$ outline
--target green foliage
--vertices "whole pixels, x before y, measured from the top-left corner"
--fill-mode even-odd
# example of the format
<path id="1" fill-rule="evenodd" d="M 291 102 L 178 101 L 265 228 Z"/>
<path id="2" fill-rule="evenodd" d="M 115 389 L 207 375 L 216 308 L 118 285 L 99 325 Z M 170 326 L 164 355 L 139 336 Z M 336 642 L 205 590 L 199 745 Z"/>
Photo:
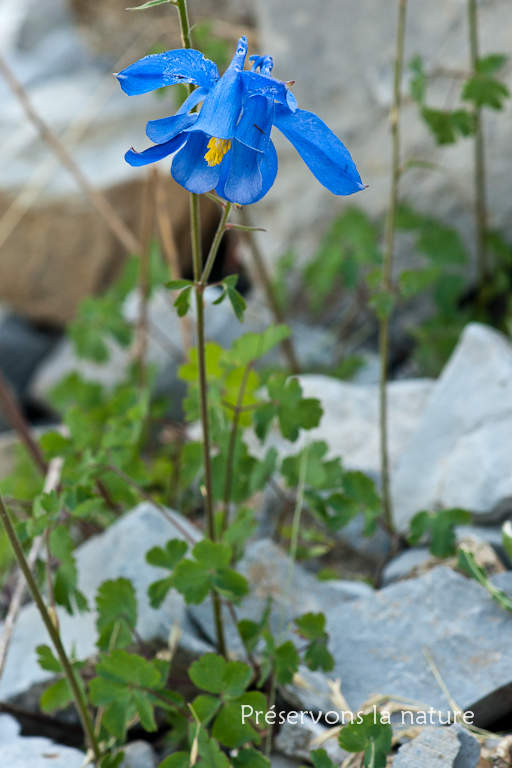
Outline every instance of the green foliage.
<path id="1" fill-rule="evenodd" d="M 376 723 L 373 712 L 361 717 L 362 722 L 357 721 L 342 728 L 338 737 L 339 745 L 348 752 L 364 752 L 364 768 L 386 768 L 387 756 L 391 751 L 392 741 L 392 726 L 388 723 L 381 722 L 378 718 Z"/>
<path id="2" fill-rule="evenodd" d="M 322 239 L 319 249 L 304 269 L 304 285 L 308 295 L 311 307 L 315 311 L 319 311 L 328 297 L 332 296 L 335 290 L 338 298 L 341 291 L 354 292 L 362 281 L 365 269 L 380 262 L 380 252 L 378 244 L 378 230 L 362 210 L 351 208 L 343 212 L 333 223 Z"/>
<path id="3" fill-rule="evenodd" d="M 238 281 L 238 275 L 234 275 L 223 278 L 221 285 L 223 289 L 221 295 L 212 303 L 215 305 L 222 303 L 226 297 L 227 297 L 231 304 L 234 312 L 238 320 L 242 323 L 244 319 L 244 313 L 246 308 L 246 304 L 244 298 L 236 289 L 236 285 Z"/>
<path id="4" fill-rule="evenodd" d="M 334 667 L 334 660 L 327 648 L 329 637 L 325 629 L 326 618 L 323 614 L 308 613 L 294 620 L 297 630 L 301 637 L 308 641 L 308 645 L 305 654 L 304 659 L 307 665 L 311 670 L 315 671 L 319 669 L 325 672 L 331 671 Z"/>
<path id="5" fill-rule="evenodd" d="M 410 522 L 410 533 L 408 539 L 410 544 L 415 547 L 427 534 L 429 538 L 430 550 L 433 555 L 440 558 L 452 557 L 456 552 L 456 535 L 454 529 L 456 525 L 466 525 L 472 523 L 472 514 L 462 509 L 448 509 L 433 513 L 422 511 L 416 514 Z"/>
<path id="6" fill-rule="evenodd" d="M 192 559 L 183 559 L 179 561 L 174 570 L 173 585 L 184 597 L 187 604 L 197 604 L 202 602 L 211 590 L 215 591 L 222 597 L 236 603 L 248 593 L 248 585 L 246 579 L 230 566 L 232 558 L 232 549 L 228 544 L 204 540 L 195 545 L 192 551 Z"/>
<path id="7" fill-rule="evenodd" d="M 252 719 L 242 718 L 242 707 L 252 707 L 254 711 L 266 712 L 266 697 L 257 691 L 246 691 L 253 676 L 252 668 L 241 662 L 228 662 L 222 657 L 209 652 L 191 665 L 189 675 L 192 681 L 198 688 L 206 691 L 210 694 L 216 694 L 218 698 L 201 694 L 192 702 L 192 708 L 203 724 L 211 724 L 211 733 L 224 747 L 238 748 L 247 743 L 260 744 L 261 737 Z"/>
<path id="8" fill-rule="evenodd" d="M 115 648 L 125 648 L 132 643 L 132 634 L 137 624 L 137 602 L 134 588 L 131 582 L 123 577 L 116 580 L 104 581 L 99 588 L 96 597 L 96 603 L 98 614 L 97 621 L 98 637 L 97 644 L 99 649 L 105 651 Z"/>
<path id="9" fill-rule="evenodd" d="M 474 579 L 488 591 L 493 600 L 505 610 L 512 612 L 512 601 L 505 592 L 494 586 L 487 576 L 483 568 L 477 564 L 473 554 L 468 550 L 461 546 L 458 553 L 457 567 L 467 575 Z"/>
<path id="10" fill-rule="evenodd" d="M 302 389 L 297 379 L 288 377 L 283 373 L 277 373 L 268 378 L 267 387 L 270 401 L 256 411 L 255 415 L 256 433 L 262 442 L 268 434 L 274 420 L 277 419 L 281 433 L 288 440 L 294 442 L 298 439 L 301 429 L 308 430 L 318 426 L 322 415 L 322 411 L 319 401 L 314 398 L 302 398 Z"/>

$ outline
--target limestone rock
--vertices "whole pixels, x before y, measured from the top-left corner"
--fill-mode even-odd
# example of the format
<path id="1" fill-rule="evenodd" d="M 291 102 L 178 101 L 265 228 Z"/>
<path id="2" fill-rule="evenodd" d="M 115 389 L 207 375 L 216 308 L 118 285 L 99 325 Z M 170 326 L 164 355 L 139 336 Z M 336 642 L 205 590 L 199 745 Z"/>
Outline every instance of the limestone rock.
<path id="1" fill-rule="evenodd" d="M 85 759 L 85 754 L 77 749 L 53 743 L 50 739 L 42 737 L 24 737 L 20 735 L 20 725 L 10 715 L 0 714 L 0 768 L 81 768 Z"/>
<path id="2" fill-rule="evenodd" d="M 471 324 L 466 327 L 456 348 L 438 381 L 392 480 L 395 519 L 398 528 L 405 528 L 413 515 L 420 510 L 461 507 L 473 512 L 479 522 L 501 519 L 512 510 L 512 478 L 510 472 L 512 421 L 512 346 L 500 333 L 484 325 Z"/>
<path id="3" fill-rule="evenodd" d="M 336 732 L 329 734 L 330 729 L 320 723 L 316 722 L 308 715 L 300 714 L 297 724 L 286 721 L 280 728 L 278 735 L 275 740 L 275 749 L 280 753 L 288 757 L 301 759 L 310 762 L 310 754 L 313 749 L 325 749 L 327 753 L 335 765 L 340 765 L 349 754 L 340 748 L 337 741 Z"/>
<path id="4" fill-rule="evenodd" d="M 462 709 L 475 712 L 475 724 L 484 725 L 512 710 L 512 616 L 498 607 L 481 586 L 442 565 L 420 577 L 395 584 L 369 596 L 329 610 L 327 629 L 334 640 L 332 650 L 336 664 L 331 676 L 340 679 L 342 691 L 353 711 L 374 694 L 402 697 L 446 712 L 450 707 L 443 694 L 422 651 L 426 647 L 452 697 Z M 512 573 L 508 572 L 493 577 L 493 582 L 510 594 L 512 590 Z"/>

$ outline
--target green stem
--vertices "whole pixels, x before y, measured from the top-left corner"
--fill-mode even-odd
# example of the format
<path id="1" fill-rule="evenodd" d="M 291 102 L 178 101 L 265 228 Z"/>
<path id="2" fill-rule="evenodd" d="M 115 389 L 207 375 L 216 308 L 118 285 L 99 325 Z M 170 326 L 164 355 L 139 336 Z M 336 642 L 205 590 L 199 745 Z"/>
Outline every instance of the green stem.
<path id="1" fill-rule="evenodd" d="M 11 521 L 2 497 L 0 495 L 0 517 L 18 565 L 24 576 L 30 592 L 52 641 L 63 671 L 73 695 L 83 729 L 89 745 L 94 755 L 95 762 L 99 765 L 101 754 L 95 734 L 92 720 L 90 716 L 86 702 L 64 648 L 58 631 L 43 600 Z"/>
<path id="2" fill-rule="evenodd" d="M 223 213 L 218 225 L 215 236 L 212 242 L 210 249 L 201 277 L 200 281 L 203 286 L 207 285 L 220 245 L 223 236 L 226 230 L 226 225 L 228 220 L 232 205 L 231 203 L 227 202 L 224 207 Z"/>
<path id="3" fill-rule="evenodd" d="M 197 344 L 198 366 L 198 380 L 201 420 L 203 435 L 203 458 L 205 482 L 205 492 L 204 496 L 208 535 L 211 540 L 215 542 L 216 536 L 213 502 L 213 492 L 208 411 L 208 393 L 206 367 L 204 323 L 204 306 L 203 301 L 204 285 L 201 280 L 202 260 L 199 207 L 199 199 L 197 194 L 190 193 L 190 212 L 192 255 L 196 300 Z M 212 591 L 211 595 L 213 608 L 218 650 L 222 655 L 226 657 L 226 648 L 222 617 L 222 608 L 218 594 Z M 191 30 L 186 0 L 175 0 L 180 22 L 183 48 L 192 48 Z M 218 249 L 223 231 L 217 240 L 217 249 L 212 256 L 213 243 L 210 253 L 212 265 Z M 189 93 L 193 91 L 193 86 L 189 84 Z"/>
<path id="4" fill-rule="evenodd" d="M 392 273 L 400 175 L 400 129 L 401 83 L 403 71 L 407 0 L 399 0 L 398 26 L 394 72 L 394 81 L 393 102 L 390 117 L 392 140 L 392 162 L 390 195 L 388 213 L 386 221 L 384 258 L 382 274 L 382 292 L 389 295 L 392 290 Z M 380 368 L 379 396 L 380 412 L 380 443 L 383 515 L 389 529 L 394 532 L 394 527 L 389 474 L 387 389 L 389 338 L 389 322 L 390 318 L 389 314 L 379 321 L 379 346 Z"/>
<path id="5" fill-rule="evenodd" d="M 475 129 L 474 142 L 474 155 L 475 225 L 477 245 L 477 264 L 479 289 L 481 295 L 489 269 L 487 247 L 487 216 L 485 160 L 483 130 L 481 115 L 481 108 L 475 105 L 474 112 Z M 471 66 L 473 73 L 477 73 L 479 58 L 478 31 L 477 0 L 468 0 L 469 41 Z"/>

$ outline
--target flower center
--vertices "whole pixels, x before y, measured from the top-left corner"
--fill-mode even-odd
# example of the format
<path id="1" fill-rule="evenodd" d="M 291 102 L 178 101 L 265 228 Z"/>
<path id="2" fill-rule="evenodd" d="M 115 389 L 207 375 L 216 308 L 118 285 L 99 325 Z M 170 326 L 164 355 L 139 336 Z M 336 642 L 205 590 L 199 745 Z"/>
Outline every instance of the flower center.
<path id="1" fill-rule="evenodd" d="M 212 137 L 208 143 L 208 151 L 204 157 L 210 167 L 220 164 L 222 161 L 224 156 L 231 147 L 231 141 L 227 139 L 223 139 Z"/>

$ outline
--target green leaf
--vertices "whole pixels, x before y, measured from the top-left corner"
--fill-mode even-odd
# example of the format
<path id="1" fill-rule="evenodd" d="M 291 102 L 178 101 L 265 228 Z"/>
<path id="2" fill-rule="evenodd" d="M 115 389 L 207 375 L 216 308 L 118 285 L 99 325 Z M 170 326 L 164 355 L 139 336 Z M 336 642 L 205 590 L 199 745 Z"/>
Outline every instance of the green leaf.
<path id="1" fill-rule="evenodd" d="M 40 697 L 40 705 L 42 712 L 49 713 L 65 707 L 74 700 L 73 694 L 70 689 L 67 679 L 64 678 L 59 680 L 47 688 Z"/>
<path id="2" fill-rule="evenodd" d="M 230 701 L 223 706 L 212 727 L 212 736 L 217 739 L 223 746 L 234 749 L 250 742 L 257 744 L 261 743 L 261 737 L 253 725 L 256 718 L 256 712 L 262 712 L 259 727 L 263 729 L 265 725 L 264 716 L 266 712 L 266 698 L 261 692 L 251 691 Z M 255 717 L 247 718 L 243 721 L 242 714 L 244 705 L 253 707 Z"/>
<path id="3" fill-rule="evenodd" d="M 422 117 L 432 132 L 438 144 L 443 145 L 455 143 L 459 135 L 464 136 L 469 136 L 474 132 L 475 128 L 474 117 L 467 111 L 463 109 L 456 110 L 452 112 L 422 107 L 421 112 Z"/>
<path id="4" fill-rule="evenodd" d="M 275 672 L 278 683 L 285 685 L 291 683 L 295 674 L 298 669 L 300 661 L 299 655 L 292 641 L 287 641 L 275 648 L 274 662 Z"/>
<path id="5" fill-rule="evenodd" d="M 254 749 L 241 749 L 236 756 L 232 756 L 231 760 L 232 762 L 233 768 L 271 768 L 270 760 L 260 752 Z"/>
<path id="6" fill-rule="evenodd" d="M 153 707 L 146 694 L 136 689 L 133 689 L 132 694 L 136 709 L 142 726 L 146 732 L 153 732 L 157 730 L 157 725 L 154 718 Z"/>
<path id="7" fill-rule="evenodd" d="M 96 667 L 96 673 L 110 682 L 125 684 L 130 684 L 145 688 L 154 688 L 161 682 L 161 674 L 153 663 L 136 654 L 129 653 L 123 650 L 115 649 L 108 656 L 102 655 L 100 663 Z"/>
<path id="8" fill-rule="evenodd" d="M 190 768 L 190 752 L 186 751 L 182 751 L 172 754 L 166 758 L 165 758 L 163 762 L 159 764 L 158 768 Z M 162 0 L 154 0 L 157 2 L 161 2 Z M 166 2 L 171 0 L 164 0 Z"/>
<path id="9" fill-rule="evenodd" d="M 319 669 L 325 672 L 331 671 L 334 667 L 334 659 L 327 647 L 327 635 L 325 639 L 315 640 L 310 644 L 305 653 L 304 659 L 308 668 L 314 671 Z"/>
<path id="10" fill-rule="evenodd" d="M 130 581 L 123 578 L 105 581 L 99 588 L 96 598 L 96 604 L 98 612 L 97 625 L 99 636 L 97 644 L 101 650 L 108 650 L 113 647 L 122 648 L 127 647 L 132 641 L 132 634 L 137 622 L 137 602 L 134 587 Z"/>
<path id="11" fill-rule="evenodd" d="M 222 705 L 221 701 L 218 697 L 206 695 L 198 695 L 192 703 L 193 710 L 203 726 L 208 726 Z"/>
<path id="12" fill-rule="evenodd" d="M 174 580 L 172 575 L 161 580 L 158 580 L 149 585 L 148 590 L 148 596 L 152 607 L 157 609 L 161 606 L 170 590 L 174 585 Z"/>
<path id="13" fill-rule="evenodd" d="M 245 691 L 250 682 L 253 673 L 249 666 L 241 662 L 226 662 L 224 658 L 214 653 L 207 653 L 191 665 L 189 671 L 189 677 L 197 687 L 214 694 L 222 694 L 228 697 L 238 697 Z"/>
<path id="14" fill-rule="evenodd" d="M 410 270 L 406 270 L 401 273 L 399 278 L 400 292 L 403 298 L 407 299 L 418 295 L 424 292 L 433 285 L 440 275 L 440 270 L 437 266 L 426 269 Z"/>
<path id="15" fill-rule="evenodd" d="M 244 313 L 246 309 L 246 303 L 242 295 L 235 289 L 229 286 L 228 286 L 226 290 L 227 296 L 231 304 L 236 317 L 241 324 L 244 320 Z"/>
<path id="16" fill-rule="evenodd" d="M 461 98 L 464 100 L 471 101 L 477 108 L 488 107 L 497 110 L 503 109 L 505 100 L 510 96 L 510 92 L 507 86 L 499 80 L 489 75 L 482 73 L 477 73 L 475 76 L 467 80 L 463 88 Z"/>
<path id="17" fill-rule="evenodd" d="M 338 736 L 339 746 L 348 752 L 365 752 L 365 768 L 385 768 L 387 760 L 386 756 L 391 752 L 392 738 L 392 727 L 389 723 L 374 722 L 374 713 L 369 713 L 362 718 L 362 722 L 357 722 L 344 726 Z"/>
<path id="18" fill-rule="evenodd" d="M 416 514 L 410 522 L 409 543 L 414 546 L 419 543 L 426 533 L 430 532 L 430 550 L 433 555 L 440 558 L 446 558 L 454 555 L 456 548 L 456 535 L 453 527 L 460 525 L 466 525 L 472 523 L 472 514 L 462 509 L 449 509 L 433 513 L 423 511 Z"/>
<path id="19" fill-rule="evenodd" d="M 242 598 L 246 596 L 249 592 L 249 586 L 245 577 L 233 569 L 220 569 L 210 578 L 211 585 L 215 591 L 228 600 L 236 603 Z"/>
<path id="20" fill-rule="evenodd" d="M 295 619 L 295 623 L 301 636 L 308 640 L 314 640 L 320 638 L 324 635 L 326 622 L 325 615 L 321 613 L 315 613 L 309 612 Z"/>
<path id="21" fill-rule="evenodd" d="M 180 290 L 189 286 L 192 286 L 193 284 L 191 280 L 181 279 L 176 280 L 172 280 L 165 283 L 165 287 L 171 290 Z"/>
<path id="22" fill-rule="evenodd" d="M 49 672 L 58 673 L 62 671 L 61 665 L 57 658 L 54 656 L 53 652 L 49 646 L 43 644 L 36 647 L 36 651 L 38 656 L 38 662 L 41 668 Z"/>
<path id="23" fill-rule="evenodd" d="M 311 759 L 315 768 L 334 768 L 334 765 L 331 759 L 328 755 L 325 749 L 320 749 L 316 750 L 313 750 L 310 754 Z"/>
<path id="24" fill-rule="evenodd" d="M 188 312 L 190 308 L 191 294 L 193 286 L 190 285 L 181 291 L 174 302 L 174 306 L 176 307 L 178 316 L 181 317 L 185 316 Z"/>
<path id="25" fill-rule="evenodd" d="M 210 575 L 209 570 L 199 563 L 189 560 L 183 560 L 178 563 L 175 569 L 173 580 L 173 585 L 184 597 L 187 604 L 200 604 L 207 596 L 210 590 Z"/>
<path id="26" fill-rule="evenodd" d="M 185 556 L 188 546 L 186 542 L 179 539 L 173 539 L 168 541 L 164 548 L 154 547 L 146 553 L 146 562 L 151 565 L 172 571 L 177 563 Z"/>
<path id="27" fill-rule="evenodd" d="M 508 57 L 504 54 L 489 54 L 486 56 L 480 58 L 477 64 L 477 70 L 480 74 L 487 75 L 491 75 L 495 74 L 506 64 Z"/>

